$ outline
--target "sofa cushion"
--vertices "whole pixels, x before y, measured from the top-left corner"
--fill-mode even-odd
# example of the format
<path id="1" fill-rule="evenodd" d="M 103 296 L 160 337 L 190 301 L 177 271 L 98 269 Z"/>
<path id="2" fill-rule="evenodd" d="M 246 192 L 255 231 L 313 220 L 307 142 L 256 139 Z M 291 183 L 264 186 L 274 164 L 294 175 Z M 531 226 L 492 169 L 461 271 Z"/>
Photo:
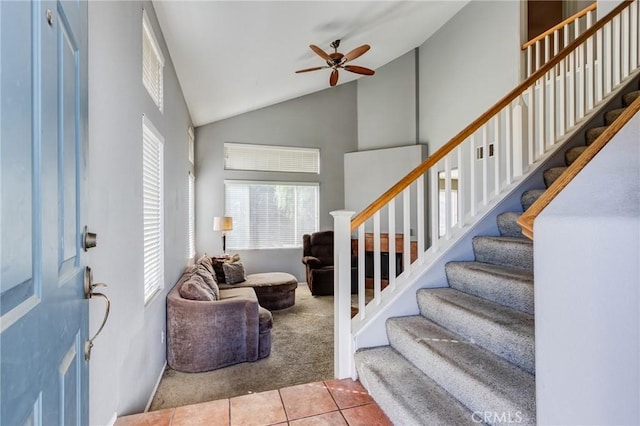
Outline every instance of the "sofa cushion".
<path id="1" fill-rule="evenodd" d="M 271 330 L 273 325 L 273 318 L 271 312 L 265 308 L 259 305 L 259 330 L 261 333 L 268 330 Z"/>
<path id="2" fill-rule="evenodd" d="M 200 301 L 215 301 L 216 299 L 214 296 L 213 291 L 205 284 L 203 279 L 198 274 L 194 274 L 182 284 L 179 289 L 179 293 L 182 298 Z"/>
<path id="3" fill-rule="evenodd" d="M 234 284 L 242 282 L 246 280 L 245 272 L 243 263 L 239 261 L 231 263 L 224 262 L 223 265 L 222 264 L 225 277 L 225 283 L 230 284 Z"/>
<path id="4" fill-rule="evenodd" d="M 212 258 L 210 257 L 205 253 L 204 255 L 197 260 L 196 265 L 201 265 L 205 267 L 212 275 L 214 275 L 214 271 L 213 267 Z"/>
<path id="5" fill-rule="evenodd" d="M 224 261 L 213 258 L 212 259 L 212 266 L 214 273 L 215 278 L 218 284 L 223 284 L 226 282 L 223 267 Z"/>
<path id="6" fill-rule="evenodd" d="M 199 263 L 194 272 L 196 274 L 201 277 L 206 285 L 212 290 L 215 300 L 219 300 L 219 289 L 214 277 L 210 271 L 207 268 Z"/>

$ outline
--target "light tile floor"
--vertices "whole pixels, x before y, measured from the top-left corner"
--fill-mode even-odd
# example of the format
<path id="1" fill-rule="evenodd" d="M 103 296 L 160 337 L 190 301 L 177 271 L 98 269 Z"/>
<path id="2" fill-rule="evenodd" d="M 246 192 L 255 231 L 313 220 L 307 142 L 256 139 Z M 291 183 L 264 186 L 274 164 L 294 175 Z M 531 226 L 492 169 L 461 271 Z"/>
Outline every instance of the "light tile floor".
<path id="1" fill-rule="evenodd" d="M 288 387 L 277 390 L 245 395 L 237 397 L 122 417 L 116 421 L 116 426 L 198 426 L 202 425 L 253 426 L 279 425 L 300 426 L 392 426 L 391 422 L 358 381 L 345 380 L 331 380 Z"/>

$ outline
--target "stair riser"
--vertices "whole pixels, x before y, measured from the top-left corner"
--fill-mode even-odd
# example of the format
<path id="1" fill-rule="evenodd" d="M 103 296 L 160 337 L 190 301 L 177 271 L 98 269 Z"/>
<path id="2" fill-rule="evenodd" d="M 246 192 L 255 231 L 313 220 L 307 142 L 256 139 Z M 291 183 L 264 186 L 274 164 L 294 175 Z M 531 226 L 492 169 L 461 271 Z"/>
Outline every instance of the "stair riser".
<path id="1" fill-rule="evenodd" d="M 521 214 L 513 212 L 505 212 L 507 213 L 500 214 L 497 218 L 497 222 L 499 231 L 501 236 L 517 237 L 521 238 L 523 237 L 522 230 L 520 225 L 518 225 L 517 220 Z"/>
<path id="2" fill-rule="evenodd" d="M 519 370 L 511 371 L 507 370 L 507 374 L 514 374 L 513 380 L 519 382 L 518 389 L 498 389 L 496 383 L 486 382 L 486 374 L 503 374 L 505 371 L 477 371 L 475 375 L 462 368 L 456 361 L 449 358 L 443 345 L 472 345 L 467 342 L 446 342 L 446 340 L 457 340 L 455 335 L 439 333 L 432 334 L 436 340 L 421 339 L 411 330 L 406 327 L 406 323 L 390 321 L 387 324 L 387 331 L 391 345 L 395 349 L 415 366 L 454 396 L 471 411 L 510 412 L 520 411 L 523 424 L 535 424 L 535 410 L 532 403 L 535 399 L 535 384 L 533 376 L 523 373 Z M 438 350 L 438 345 L 445 350 Z"/>
<path id="3" fill-rule="evenodd" d="M 524 212 L 545 192 L 541 189 L 535 189 L 533 190 L 529 190 L 523 193 L 521 197 L 521 204 Z"/>
<path id="4" fill-rule="evenodd" d="M 487 300 L 490 300 L 502 305 L 510 307 L 532 315 L 534 314 L 534 303 L 533 280 L 529 280 L 518 277 L 506 277 L 479 270 L 475 270 L 465 266 L 465 263 L 450 262 L 445 268 L 449 286 L 463 292 L 477 296 Z"/>
<path id="5" fill-rule="evenodd" d="M 473 341 L 481 347 L 501 357 L 533 375 L 535 371 L 534 358 L 534 346 L 533 335 L 529 336 L 519 335 L 495 322 L 479 316 L 470 316 L 466 310 L 452 304 L 444 302 L 428 292 L 418 292 L 418 303 L 421 315 L 447 329 Z"/>
<path id="6" fill-rule="evenodd" d="M 516 242 L 504 242 L 497 240 L 481 238 L 477 237 L 473 239 L 473 247 L 476 261 L 509 267 L 519 268 L 533 273 L 533 246 L 528 240 L 524 240 Z"/>

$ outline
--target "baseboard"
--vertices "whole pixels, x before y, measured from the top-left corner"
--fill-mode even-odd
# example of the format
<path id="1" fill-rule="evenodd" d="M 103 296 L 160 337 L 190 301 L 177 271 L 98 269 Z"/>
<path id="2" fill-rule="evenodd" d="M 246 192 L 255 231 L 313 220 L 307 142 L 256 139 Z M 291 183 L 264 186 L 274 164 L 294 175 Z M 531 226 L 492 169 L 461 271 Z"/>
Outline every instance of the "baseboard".
<path id="1" fill-rule="evenodd" d="M 144 412 L 148 412 L 151 405 L 156 392 L 159 386 L 160 382 L 162 378 L 167 365 L 167 364 L 166 360 L 160 371 L 160 373 L 157 379 L 148 401 L 145 408 Z"/>
<path id="2" fill-rule="evenodd" d="M 116 421 L 117 421 L 117 412 L 114 412 L 110 420 L 108 421 L 107 426 L 114 426 Z"/>

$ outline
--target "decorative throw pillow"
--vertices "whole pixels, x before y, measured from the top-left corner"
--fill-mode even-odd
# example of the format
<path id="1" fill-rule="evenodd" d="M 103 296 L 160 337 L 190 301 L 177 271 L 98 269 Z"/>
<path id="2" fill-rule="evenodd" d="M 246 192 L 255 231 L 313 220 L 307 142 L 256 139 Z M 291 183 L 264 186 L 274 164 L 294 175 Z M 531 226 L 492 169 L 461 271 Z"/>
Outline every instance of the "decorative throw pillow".
<path id="1" fill-rule="evenodd" d="M 195 271 L 195 275 L 196 273 L 213 292 L 214 300 L 219 300 L 219 289 L 214 277 L 203 265 L 198 265 Z"/>
<path id="2" fill-rule="evenodd" d="M 216 258 L 212 259 L 212 265 L 216 281 L 221 284 L 225 284 L 225 276 L 224 272 L 223 267 L 224 262 L 216 259 L 214 259 Z"/>
<path id="3" fill-rule="evenodd" d="M 207 289 L 206 285 L 200 276 L 194 274 L 192 277 L 187 280 L 181 285 L 179 289 L 179 293 L 183 298 L 191 300 L 204 301 L 213 301 L 215 300 L 211 289 Z"/>
<path id="4" fill-rule="evenodd" d="M 200 265 L 204 266 L 213 276 L 214 272 L 212 262 L 212 258 L 210 257 L 205 253 L 202 257 L 197 260 L 196 265 Z"/>
<path id="5" fill-rule="evenodd" d="M 236 284 L 245 281 L 246 279 L 244 267 L 242 262 L 237 261 L 232 263 L 223 262 L 223 269 L 225 277 L 225 282 L 228 284 Z"/>

